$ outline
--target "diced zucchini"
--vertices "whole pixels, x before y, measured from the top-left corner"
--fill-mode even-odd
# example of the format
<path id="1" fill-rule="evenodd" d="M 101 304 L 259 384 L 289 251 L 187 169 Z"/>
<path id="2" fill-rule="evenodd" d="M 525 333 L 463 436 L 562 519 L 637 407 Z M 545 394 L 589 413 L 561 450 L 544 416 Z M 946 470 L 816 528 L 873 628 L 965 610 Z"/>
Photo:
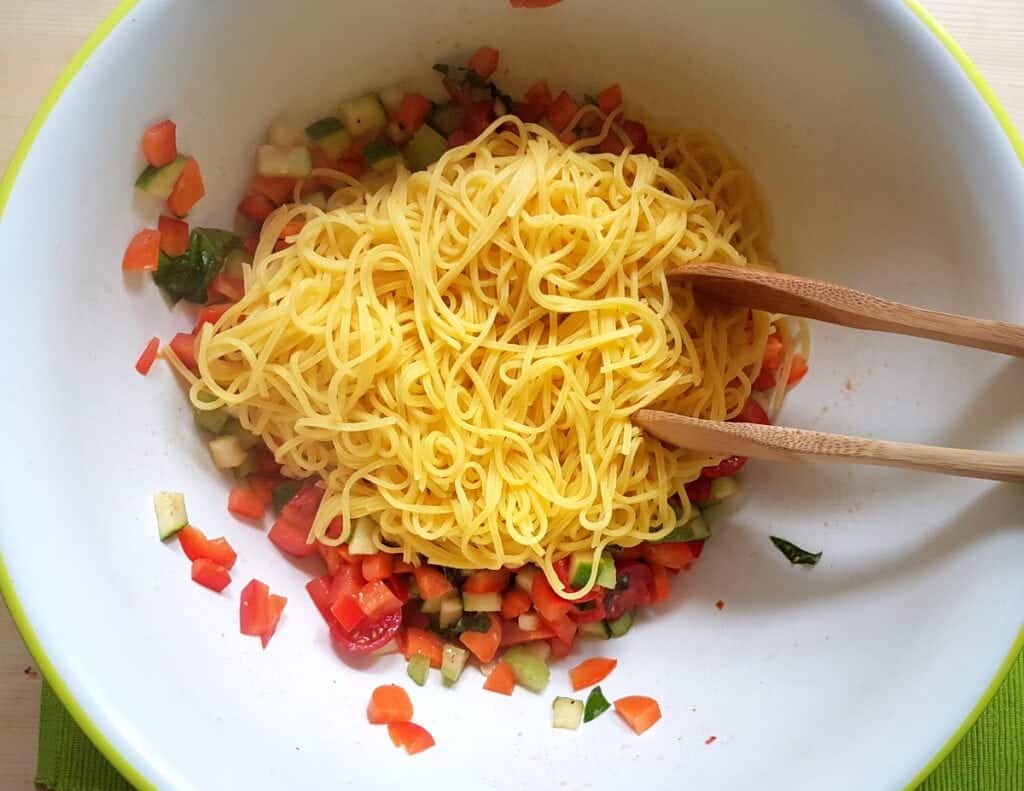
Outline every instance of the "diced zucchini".
<path id="1" fill-rule="evenodd" d="M 697 515 L 688 522 L 682 525 L 678 525 L 666 536 L 658 540 L 660 542 L 678 542 L 707 539 L 711 534 L 709 526 L 701 513 L 697 512 Z"/>
<path id="2" fill-rule="evenodd" d="M 344 127 L 339 118 L 329 117 L 314 123 L 307 128 L 307 133 L 327 156 L 337 160 L 352 145 L 352 136 Z"/>
<path id="3" fill-rule="evenodd" d="M 401 652 L 400 646 L 396 638 L 393 638 L 384 645 L 370 652 L 370 656 L 381 656 L 395 654 Z"/>
<path id="4" fill-rule="evenodd" d="M 247 453 L 240 443 L 238 437 L 234 435 L 226 434 L 210 440 L 209 445 L 209 450 L 215 466 L 221 469 L 233 469 L 243 464 L 247 457 Z"/>
<path id="5" fill-rule="evenodd" d="M 223 430 L 230 416 L 226 410 L 221 408 L 211 410 L 199 409 L 193 407 L 193 412 L 195 423 L 201 428 L 215 435 L 219 435 Z"/>
<path id="6" fill-rule="evenodd" d="M 337 117 L 332 116 L 323 118 L 307 126 L 305 131 L 309 138 L 314 141 L 318 141 L 327 136 L 346 129 L 343 124 Z"/>
<path id="7" fill-rule="evenodd" d="M 420 610 L 425 614 L 431 615 L 432 614 L 440 614 L 442 601 L 444 597 L 435 597 L 435 598 L 423 600 Z"/>
<path id="8" fill-rule="evenodd" d="M 440 628 L 445 629 L 449 628 L 458 622 L 463 613 L 463 605 L 461 596 L 456 592 L 451 592 L 441 597 L 438 619 Z"/>
<path id="9" fill-rule="evenodd" d="M 474 593 L 462 592 L 462 606 L 464 611 L 469 612 L 499 612 L 501 609 L 501 594 L 496 592 L 490 593 Z"/>
<path id="10" fill-rule="evenodd" d="M 179 155 L 175 160 L 161 167 L 149 166 L 139 175 L 135 183 L 135 187 L 162 200 L 168 199 L 179 177 L 185 166 L 187 160 L 185 156 Z"/>
<path id="11" fill-rule="evenodd" d="M 540 626 L 539 614 L 532 612 L 519 615 L 517 623 L 519 628 L 525 631 L 536 631 Z"/>
<path id="12" fill-rule="evenodd" d="M 532 587 L 534 578 L 539 571 L 534 565 L 528 565 L 517 572 L 515 580 L 516 586 L 528 593 L 532 593 Z"/>
<path id="13" fill-rule="evenodd" d="M 611 708 L 611 704 L 604 696 L 600 686 L 597 686 L 592 689 L 587 698 L 584 709 L 584 722 L 589 722 L 596 718 L 606 711 Z"/>
<path id="14" fill-rule="evenodd" d="M 247 454 L 245 459 L 242 464 L 234 468 L 233 471 L 237 479 L 244 480 L 256 471 L 257 466 L 251 454 Z"/>
<path id="15" fill-rule="evenodd" d="M 312 169 L 312 158 L 309 150 L 306 146 L 279 147 L 271 145 L 260 145 L 257 150 L 257 172 L 263 176 L 280 176 L 296 178 L 308 177 Z"/>
<path id="16" fill-rule="evenodd" d="M 713 479 L 711 483 L 711 498 L 714 503 L 720 502 L 740 492 L 741 488 L 739 483 L 734 477 L 722 477 Z"/>
<path id="17" fill-rule="evenodd" d="M 348 552 L 352 555 L 372 555 L 377 553 L 377 548 L 374 542 L 374 535 L 376 531 L 376 525 L 373 519 L 363 516 L 356 519 L 353 524 L 351 536 L 348 542 Z"/>
<path id="18" fill-rule="evenodd" d="M 626 613 L 615 619 L 607 621 L 608 633 L 613 637 L 620 637 L 626 634 L 630 629 L 634 622 L 634 615 L 631 611 Z"/>
<path id="19" fill-rule="evenodd" d="M 577 551 L 570 556 L 569 573 L 569 585 L 575 588 L 581 588 L 589 582 L 590 576 L 593 569 L 593 553 L 588 551 Z"/>
<path id="20" fill-rule="evenodd" d="M 240 445 L 244 450 L 248 450 L 259 445 L 262 441 L 259 437 L 243 427 L 238 419 L 229 416 L 222 428 L 220 433 L 223 435 L 230 435 L 236 437 Z"/>
<path id="21" fill-rule="evenodd" d="M 388 173 L 396 167 L 401 160 L 401 156 L 397 149 L 386 139 L 378 139 L 367 145 L 364 149 L 363 154 L 367 163 L 376 173 Z"/>
<path id="22" fill-rule="evenodd" d="M 446 137 L 461 127 L 463 122 L 463 108 L 452 101 L 435 106 L 428 118 L 428 124 L 441 134 Z"/>
<path id="23" fill-rule="evenodd" d="M 605 621 L 594 621 L 582 624 L 579 626 L 579 635 L 599 639 L 608 639 L 610 635 L 607 625 Z"/>
<path id="24" fill-rule="evenodd" d="M 615 589 L 617 581 L 617 574 L 614 560 L 609 552 L 605 551 L 600 558 L 596 584 L 601 587 L 608 589 Z"/>
<path id="25" fill-rule="evenodd" d="M 381 102 L 389 114 L 392 115 L 397 111 L 406 92 L 397 86 L 389 86 L 378 91 L 378 96 Z"/>
<path id="26" fill-rule="evenodd" d="M 444 685 L 451 686 L 456 682 L 461 675 L 467 663 L 469 657 L 469 653 L 466 649 L 450 644 L 446 643 L 444 647 L 441 668 L 441 673 Z"/>
<path id="27" fill-rule="evenodd" d="M 448 148 L 447 139 L 428 125 L 422 125 L 416 132 L 405 147 L 404 152 L 405 160 L 410 170 L 423 170 L 441 158 Z"/>
<path id="28" fill-rule="evenodd" d="M 522 644 L 524 649 L 529 651 L 539 658 L 541 661 L 546 662 L 549 660 L 551 652 L 551 643 L 547 640 L 535 640 Z"/>
<path id="29" fill-rule="evenodd" d="M 407 668 L 407 674 L 415 683 L 421 687 L 425 685 L 428 677 L 430 666 L 428 657 L 420 652 L 416 652 L 409 658 Z"/>
<path id="30" fill-rule="evenodd" d="M 574 730 L 578 729 L 582 721 L 584 713 L 584 703 L 580 700 L 563 697 L 556 697 L 552 704 L 553 718 L 552 723 L 554 728 Z"/>
<path id="31" fill-rule="evenodd" d="M 176 534 L 188 524 L 188 518 L 185 505 L 184 495 L 176 492 L 159 492 L 154 495 L 153 502 L 158 525 L 158 533 L 161 540 L 166 540 Z"/>
<path id="32" fill-rule="evenodd" d="M 371 134 L 383 131 L 388 121 L 385 109 L 379 97 L 374 94 L 368 94 L 354 99 L 341 102 L 338 107 L 338 114 L 349 132 L 354 135 Z"/>
<path id="33" fill-rule="evenodd" d="M 508 649 L 503 658 L 509 665 L 513 671 L 517 684 L 538 693 L 543 691 L 549 681 L 550 671 L 547 664 L 528 649 L 521 645 L 517 645 Z"/>
<path id="34" fill-rule="evenodd" d="M 283 119 L 277 119 L 271 125 L 268 131 L 268 142 L 272 145 L 278 147 L 287 148 L 297 146 L 305 146 L 307 142 L 306 132 L 295 125 L 288 122 Z"/>
<path id="35" fill-rule="evenodd" d="M 299 482 L 287 482 L 277 485 L 272 491 L 272 503 L 275 511 L 278 515 L 299 490 L 300 486 Z"/>

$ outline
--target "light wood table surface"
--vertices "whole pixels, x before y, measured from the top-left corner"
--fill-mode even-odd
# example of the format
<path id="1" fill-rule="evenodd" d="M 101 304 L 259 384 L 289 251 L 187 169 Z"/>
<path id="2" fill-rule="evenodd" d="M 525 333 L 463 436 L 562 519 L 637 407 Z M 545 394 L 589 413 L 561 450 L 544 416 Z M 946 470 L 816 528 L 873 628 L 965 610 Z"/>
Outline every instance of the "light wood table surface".
<path id="1" fill-rule="evenodd" d="M 0 164 L 6 164 L 33 113 L 57 76 L 86 37 L 114 7 L 117 0 L 0 0 Z M 927 7 L 967 51 L 996 92 L 1019 129 L 1024 130 L 1024 0 L 924 0 Z M 19 791 L 32 788 L 35 765 L 40 678 L 4 607 L 0 606 L 0 790 Z"/>

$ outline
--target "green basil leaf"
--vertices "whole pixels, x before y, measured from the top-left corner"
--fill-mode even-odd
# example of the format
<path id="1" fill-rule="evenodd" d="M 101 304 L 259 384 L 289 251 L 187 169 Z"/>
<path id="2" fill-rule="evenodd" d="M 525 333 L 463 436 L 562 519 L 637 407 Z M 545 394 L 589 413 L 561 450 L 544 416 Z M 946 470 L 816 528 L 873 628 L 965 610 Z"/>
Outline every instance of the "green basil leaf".
<path id="1" fill-rule="evenodd" d="M 241 245 L 241 241 L 234 233 L 216 229 L 194 228 L 190 235 L 188 250 L 180 256 L 169 256 L 161 252 L 157 270 L 154 274 L 154 281 L 175 301 L 182 299 L 204 305 L 207 300 L 207 290 L 210 283 L 223 266 L 227 254 Z"/>
<path id="2" fill-rule="evenodd" d="M 786 540 L 775 536 L 770 536 L 770 540 L 779 550 L 792 564 L 813 566 L 817 564 L 822 556 L 822 552 L 813 553 L 809 552 Z"/>

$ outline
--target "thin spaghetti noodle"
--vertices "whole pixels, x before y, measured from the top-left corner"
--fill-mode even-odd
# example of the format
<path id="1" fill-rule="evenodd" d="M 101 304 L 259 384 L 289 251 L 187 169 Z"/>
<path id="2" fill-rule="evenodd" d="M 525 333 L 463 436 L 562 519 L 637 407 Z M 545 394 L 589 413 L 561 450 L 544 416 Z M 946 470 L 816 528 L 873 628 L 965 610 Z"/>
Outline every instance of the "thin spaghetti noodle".
<path id="1" fill-rule="evenodd" d="M 662 134 L 651 140 L 658 157 L 582 153 L 580 149 L 621 130 L 603 115 L 600 134 L 567 148 L 548 130 L 505 115 L 473 142 L 450 150 L 431 168 L 367 186 L 333 170 L 313 172 L 339 184 L 325 211 L 300 203 L 284 205 L 264 225 L 254 263 L 244 269 L 245 295 L 215 324 L 202 327 L 197 352 L 199 375 L 189 391 L 195 409 L 232 408 L 244 427 L 261 436 L 289 477 L 319 477 L 325 491 L 310 537 L 332 546 L 349 538 L 328 528 L 338 516 L 346 526 L 361 516 L 376 521 L 378 548 L 450 567 L 476 569 L 539 563 L 556 590 L 563 589 L 552 564 L 567 553 L 634 545 L 666 535 L 676 523 L 672 500 L 691 511 L 684 486 L 717 460 L 649 440 L 630 423 L 630 414 L 648 405 L 710 419 L 727 419 L 739 413 L 759 372 L 773 317 L 759 312 L 708 304 L 665 278 L 670 268 L 707 261 L 774 268 L 767 252 L 770 230 L 754 183 L 711 136 L 690 132 Z M 299 218 L 305 223 L 281 250 L 274 247 L 286 224 Z M 588 584 L 565 597 L 580 598 L 595 584 L 596 562 Z"/>

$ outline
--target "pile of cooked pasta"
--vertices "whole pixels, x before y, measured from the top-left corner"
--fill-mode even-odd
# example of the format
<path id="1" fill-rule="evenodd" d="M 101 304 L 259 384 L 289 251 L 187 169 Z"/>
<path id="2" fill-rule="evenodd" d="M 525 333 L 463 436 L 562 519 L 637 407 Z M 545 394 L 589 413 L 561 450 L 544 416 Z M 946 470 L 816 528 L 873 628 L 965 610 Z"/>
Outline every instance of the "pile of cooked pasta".
<path id="1" fill-rule="evenodd" d="M 355 519 L 373 519 L 377 548 L 448 567 L 485 570 L 537 562 L 555 585 L 554 562 L 568 553 L 634 545 L 666 535 L 677 522 L 670 498 L 690 509 L 684 486 L 717 460 L 647 439 L 629 420 L 634 411 L 649 406 L 717 420 L 736 416 L 750 395 L 773 324 L 768 314 L 709 303 L 667 276 L 670 271 L 698 261 L 775 268 L 766 254 L 769 231 L 753 181 L 710 136 L 691 132 L 651 135 L 655 155 L 583 153 L 594 141 L 616 133 L 615 118 L 589 106 L 582 111 L 601 114 L 599 131 L 566 147 L 553 132 L 510 115 L 497 119 L 484 134 L 449 151 L 427 170 L 359 181 L 333 169 L 313 172 L 337 187 L 325 208 L 300 202 L 283 205 L 264 223 L 253 263 L 244 269 L 244 295 L 217 323 L 201 327 L 191 402 L 199 411 L 230 407 L 245 428 L 262 438 L 289 478 L 320 477 L 325 490 L 311 532 L 327 546 L 345 541 Z M 276 246 L 283 229 L 298 218 L 303 227 Z M 587 585 L 568 598 L 593 588 L 598 563 Z"/>

